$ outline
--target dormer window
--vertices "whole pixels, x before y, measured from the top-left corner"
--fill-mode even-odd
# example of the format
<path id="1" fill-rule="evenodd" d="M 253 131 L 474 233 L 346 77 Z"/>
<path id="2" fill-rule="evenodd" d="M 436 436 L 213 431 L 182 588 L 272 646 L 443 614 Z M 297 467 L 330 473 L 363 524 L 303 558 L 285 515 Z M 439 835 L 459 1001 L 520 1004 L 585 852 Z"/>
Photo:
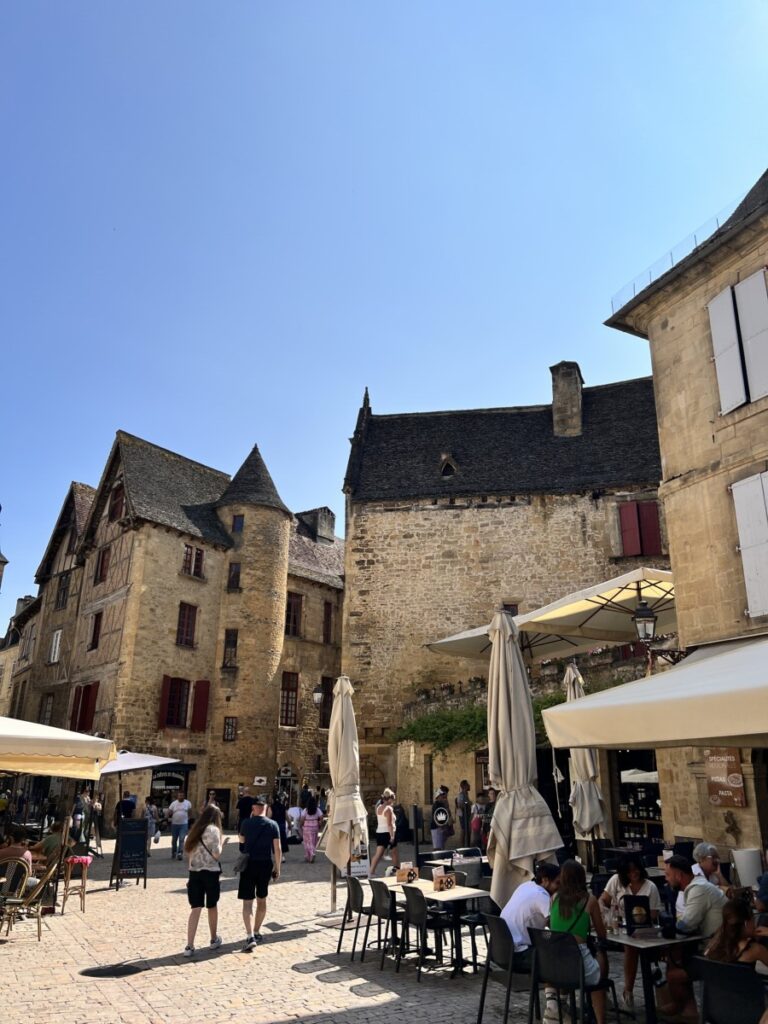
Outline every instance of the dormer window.
<path id="1" fill-rule="evenodd" d="M 442 458 L 440 474 L 443 479 L 447 479 L 453 477 L 457 470 L 456 464 L 452 458 L 446 455 Z"/>
<path id="2" fill-rule="evenodd" d="M 111 492 L 109 501 L 108 516 L 109 522 L 114 522 L 119 520 L 123 517 L 125 508 L 125 493 L 123 483 L 118 483 Z"/>

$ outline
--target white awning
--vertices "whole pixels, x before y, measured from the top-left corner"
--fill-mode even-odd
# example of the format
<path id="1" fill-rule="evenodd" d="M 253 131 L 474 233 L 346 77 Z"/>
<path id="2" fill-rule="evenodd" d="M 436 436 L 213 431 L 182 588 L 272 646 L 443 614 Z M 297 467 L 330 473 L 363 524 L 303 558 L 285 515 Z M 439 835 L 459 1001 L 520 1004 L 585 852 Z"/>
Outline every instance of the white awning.
<path id="1" fill-rule="evenodd" d="M 543 711 L 543 719 L 552 747 L 588 747 L 626 749 L 713 745 L 768 746 L 768 636 L 702 647 L 675 668 Z"/>
<path id="2" fill-rule="evenodd" d="M 115 745 L 112 740 L 16 719 L 0 717 L 0 770 L 28 774 L 81 779 L 98 779 L 104 766 L 116 757 Z"/>

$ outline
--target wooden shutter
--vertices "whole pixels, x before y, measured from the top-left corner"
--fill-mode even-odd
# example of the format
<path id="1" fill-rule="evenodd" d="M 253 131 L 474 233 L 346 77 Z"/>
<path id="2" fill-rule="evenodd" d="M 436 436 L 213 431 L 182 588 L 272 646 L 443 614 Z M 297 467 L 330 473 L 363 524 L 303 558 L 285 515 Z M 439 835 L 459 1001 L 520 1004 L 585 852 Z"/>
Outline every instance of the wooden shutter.
<path id="1" fill-rule="evenodd" d="M 642 551 L 639 519 L 637 502 L 625 502 L 618 506 L 619 510 L 623 556 L 639 556 Z"/>
<path id="2" fill-rule="evenodd" d="M 641 554 L 653 556 L 662 554 L 658 504 L 656 501 L 638 502 L 638 512 L 641 546 Z"/>
<path id="3" fill-rule="evenodd" d="M 70 729 L 76 731 L 78 727 L 83 688 L 82 686 L 77 686 L 74 691 L 72 708 L 70 718 Z"/>
<path id="4" fill-rule="evenodd" d="M 191 731 L 200 732 L 206 731 L 207 723 L 210 683 L 208 680 L 199 680 L 195 682 L 194 689 L 192 717 L 190 728 Z"/>
<path id="5" fill-rule="evenodd" d="M 732 491 L 738 528 L 740 550 L 747 595 L 748 615 L 752 617 L 768 614 L 768 494 L 768 474 L 762 473 L 733 484 Z"/>
<path id="6" fill-rule="evenodd" d="M 722 415 L 748 401 L 743 372 L 742 361 L 732 290 L 728 288 L 715 297 L 708 305 L 713 348 Z"/>
<path id="7" fill-rule="evenodd" d="M 98 680 L 83 688 L 83 698 L 81 703 L 79 731 L 86 732 L 92 731 L 99 685 Z"/>
<path id="8" fill-rule="evenodd" d="M 757 272 L 735 286 L 734 291 L 749 392 L 749 400 L 754 401 L 768 394 L 768 291 L 766 287 L 765 270 Z"/>
<path id="9" fill-rule="evenodd" d="M 164 675 L 162 679 L 161 695 L 160 700 L 158 722 L 158 729 L 165 729 L 167 721 L 171 681 L 171 676 Z"/>

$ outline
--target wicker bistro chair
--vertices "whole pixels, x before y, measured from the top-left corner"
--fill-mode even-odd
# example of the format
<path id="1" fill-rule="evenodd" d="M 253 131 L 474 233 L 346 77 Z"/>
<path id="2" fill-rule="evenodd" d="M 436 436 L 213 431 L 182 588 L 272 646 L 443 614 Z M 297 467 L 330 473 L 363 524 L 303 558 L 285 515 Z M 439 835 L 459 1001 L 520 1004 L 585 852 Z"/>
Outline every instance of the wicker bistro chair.
<path id="1" fill-rule="evenodd" d="M 354 960 L 361 920 L 364 915 L 369 919 L 372 912 L 372 905 L 365 905 L 364 892 L 361 882 L 356 878 L 349 875 L 347 879 L 347 901 L 342 921 L 339 939 L 337 947 L 337 954 L 341 952 L 344 933 L 347 922 L 352 926 L 352 917 L 356 914 L 356 920 L 350 960 Z"/>
<path id="2" fill-rule="evenodd" d="M 499 916 L 491 914 L 482 915 L 489 934 L 487 956 L 483 978 L 478 1013 L 477 1024 L 482 1024 L 489 975 L 493 966 L 497 967 L 507 973 L 507 980 L 504 1011 L 502 1022 L 506 1024 L 509 1014 L 512 980 L 514 973 L 530 973 L 514 968 L 514 945 L 510 931 L 505 921 Z M 538 999 L 538 992 L 536 989 L 536 1015 L 539 1016 Z"/>
<path id="3" fill-rule="evenodd" d="M 752 969 L 751 965 L 721 963 L 697 956 L 694 960 L 698 975 L 703 985 L 700 1024 L 758 1024 L 766 1008 L 764 979 Z"/>
<path id="4" fill-rule="evenodd" d="M 38 941 L 42 939 L 42 920 L 43 900 L 49 885 L 53 882 L 57 875 L 59 867 L 58 861 L 54 861 L 47 869 L 34 888 L 27 893 L 23 897 L 6 900 L 0 908 L 0 931 L 3 924 L 7 924 L 7 935 L 10 931 L 20 911 L 25 911 L 34 915 L 37 921 Z"/>
<path id="5" fill-rule="evenodd" d="M 621 1020 L 614 982 L 609 978 L 603 979 L 595 986 L 585 985 L 583 959 L 576 939 L 571 933 L 557 932 L 529 927 L 528 931 L 534 948 L 528 1018 L 528 1024 L 533 1024 L 534 1012 L 538 999 L 539 984 L 547 984 L 568 995 L 571 1022 L 576 1020 L 576 994 L 579 994 L 579 1021 L 588 1021 L 587 1006 L 591 1009 L 590 994 L 595 991 L 611 991 L 617 1022 Z M 562 1024 L 562 1007 L 558 996 L 558 1010 Z"/>
<path id="6" fill-rule="evenodd" d="M 404 921 L 404 911 L 395 905 L 394 895 L 386 884 L 380 880 L 374 879 L 369 879 L 372 893 L 372 901 L 365 932 L 361 954 L 361 963 L 364 959 L 365 951 L 368 945 L 368 938 L 372 920 L 376 918 L 377 926 L 377 945 L 381 952 L 380 969 L 383 970 L 385 954 L 386 955 L 391 925 L 393 934 L 392 943 L 396 942 L 396 926 L 398 921 Z M 382 939 L 381 921 L 385 922 L 384 934 Z"/>
<path id="7" fill-rule="evenodd" d="M 30 864 L 25 858 L 10 858 L 0 862 L 0 876 L 4 877 L 0 885 L 0 909 L 7 900 L 20 899 L 25 895 L 26 885 L 30 872 Z"/>
<path id="8" fill-rule="evenodd" d="M 435 935 L 438 964 L 443 962 L 442 945 L 443 935 L 447 933 L 450 937 L 453 953 L 453 923 L 449 915 L 434 912 L 428 908 L 424 894 L 418 887 L 405 884 L 402 889 L 406 900 L 404 920 L 396 960 L 396 971 L 399 971 L 400 964 L 408 939 L 409 928 L 414 927 L 418 931 L 418 951 L 417 982 L 421 980 L 422 967 L 427 953 L 427 932 L 432 931 Z"/>

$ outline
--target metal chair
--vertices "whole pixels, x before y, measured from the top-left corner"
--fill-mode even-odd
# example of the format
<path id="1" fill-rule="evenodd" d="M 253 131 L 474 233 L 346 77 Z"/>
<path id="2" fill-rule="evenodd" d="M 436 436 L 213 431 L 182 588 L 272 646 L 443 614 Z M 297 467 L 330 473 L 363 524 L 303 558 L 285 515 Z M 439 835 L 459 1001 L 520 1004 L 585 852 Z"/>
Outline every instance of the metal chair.
<path id="1" fill-rule="evenodd" d="M 504 1012 L 501 1024 L 506 1024 L 509 1013 L 512 979 L 514 971 L 514 945 L 508 926 L 502 918 L 492 915 L 482 915 L 489 934 L 487 955 L 483 977 L 477 1020 L 477 1024 L 482 1024 L 488 980 L 493 965 L 507 973 L 507 979 Z"/>
<path id="2" fill-rule="evenodd" d="M 22 898 L 26 890 L 26 885 L 30 872 L 30 866 L 29 861 L 23 858 L 10 858 L 0 862 L 0 874 L 4 875 L 0 888 L 0 909 L 6 901 Z"/>
<path id="3" fill-rule="evenodd" d="M 598 872 L 592 875 L 589 885 L 590 892 L 598 899 L 605 889 L 608 882 L 612 876 L 606 872 Z"/>
<path id="4" fill-rule="evenodd" d="M 756 974 L 751 965 L 721 963 L 697 956 L 694 961 L 703 985 L 700 1024 L 758 1024 L 765 1010 L 764 984 L 760 975 Z"/>
<path id="5" fill-rule="evenodd" d="M 396 960 L 396 972 L 399 971 L 400 964 L 408 939 L 409 928 L 413 927 L 417 929 L 419 938 L 418 951 L 417 982 L 421 980 L 421 973 L 424 960 L 427 953 L 427 931 L 433 931 L 435 935 L 438 962 L 442 963 L 442 945 L 443 935 L 447 932 L 451 940 L 453 950 L 453 924 L 449 917 L 444 914 L 434 912 L 429 909 L 424 894 L 418 887 L 405 884 L 402 889 L 406 900 L 404 919 Z"/>
<path id="6" fill-rule="evenodd" d="M 7 929 L 6 934 L 8 934 L 13 926 L 16 917 L 20 911 L 32 912 L 37 920 L 38 942 L 42 936 L 42 925 L 41 918 L 45 893 L 50 883 L 56 878 L 59 866 L 58 861 L 54 861 L 47 868 L 35 887 L 22 897 L 17 899 L 6 899 L 0 909 L 0 930 L 3 923 L 7 923 Z"/>
<path id="7" fill-rule="evenodd" d="M 384 962 L 389 936 L 390 925 L 392 926 L 394 943 L 396 934 L 395 930 L 397 922 L 404 919 L 404 911 L 394 906 L 393 894 L 385 883 L 376 879 L 370 879 L 372 898 L 371 908 L 366 927 L 361 954 L 361 963 L 364 959 L 365 951 L 367 947 L 371 922 L 375 918 L 377 922 L 377 946 L 381 949 L 380 970 L 383 970 Z M 384 934 L 382 939 L 381 921 L 385 922 Z"/>
<path id="8" fill-rule="evenodd" d="M 347 920 L 351 923 L 353 914 L 357 915 L 350 959 L 353 961 L 355 953 L 359 930 L 362 916 L 370 917 L 372 911 L 371 904 L 365 905 L 364 892 L 361 882 L 356 878 L 349 875 L 347 879 L 347 901 L 342 921 L 339 939 L 337 947 L 337 955 L 341 952 L 342 942 Z"/>
<path id="9" fill-rule="evenodd" d="M 541 983 L 546 984 L 568 995 L 571 1022 L 576 1020 L 576 994 L 579 994 L 579 1021 L 586 1021 L 587 1004 L 591 1005 L 590 994 L 595 991 L 611 991 L 617 1022 L 621 1020 L 614 982 L 609 978 L 601 979 L 596 986 L 587 986 L 584 979 L 584 963 L 577 939 L 571 933 L 555 932 L 529 927 L 528 931 L 534 948 L 528 1018 L 528 1024 L 533 1024 L 534 1011 L 538 998 L 538 988 Z M 558 996 L 558 1010 L 562 1024 L 562 1008 Z"/>
<path id="10" fill-rule="evenodd" d="M 482 850 L 478 847 L 466 847 L 462 848 L 457 848 L 452 851 L 453 857 L 476 858 L 482 858 Z"/>

